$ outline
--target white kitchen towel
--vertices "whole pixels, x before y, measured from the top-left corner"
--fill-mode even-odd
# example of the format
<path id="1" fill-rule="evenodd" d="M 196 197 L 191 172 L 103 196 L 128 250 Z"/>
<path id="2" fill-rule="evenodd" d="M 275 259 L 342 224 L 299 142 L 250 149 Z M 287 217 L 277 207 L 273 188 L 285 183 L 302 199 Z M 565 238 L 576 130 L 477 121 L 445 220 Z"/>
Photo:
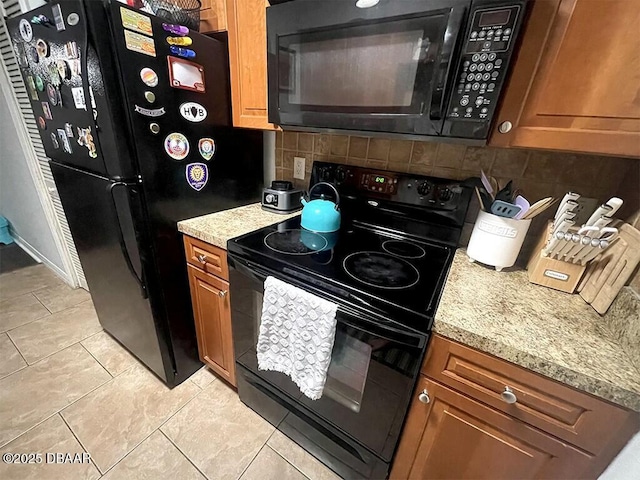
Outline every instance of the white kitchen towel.
<path id="1" fill-rule="evenodd" d="M 277 371 L 288 375 L 306 396 L 314 400 L 319 399 L 322 395 L 330 362 L 335 337 L 337 305 L 294 286 L 269 276 L 264 284 L 263 308 L 257 346 L 258 369 Z"/>

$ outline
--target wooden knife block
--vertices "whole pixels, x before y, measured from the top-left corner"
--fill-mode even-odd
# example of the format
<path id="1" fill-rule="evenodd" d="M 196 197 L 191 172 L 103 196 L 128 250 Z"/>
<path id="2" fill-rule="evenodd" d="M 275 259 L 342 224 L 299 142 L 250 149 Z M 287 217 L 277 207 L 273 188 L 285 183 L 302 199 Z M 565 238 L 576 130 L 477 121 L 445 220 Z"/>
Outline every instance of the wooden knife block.
<path id="1" fill-rule="evenodd" d="M 551 233 L 552 223 L 550 220 L 547 225 L 535 247 L 527 266 L 529 281 L 533 283 L 565 292 L 570 293 L 574 292 L 586 269 L 586 266 L 562 261 L 543 256 L 542 251 Z"/>

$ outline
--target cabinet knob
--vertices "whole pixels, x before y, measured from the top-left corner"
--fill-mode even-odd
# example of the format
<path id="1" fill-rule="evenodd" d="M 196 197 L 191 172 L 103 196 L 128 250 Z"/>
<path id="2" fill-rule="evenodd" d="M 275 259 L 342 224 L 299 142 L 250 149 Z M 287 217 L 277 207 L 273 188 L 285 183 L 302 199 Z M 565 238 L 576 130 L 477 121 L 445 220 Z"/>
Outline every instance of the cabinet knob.
<path id="1" fill-rule="evenodd" d="M 513 126 L 511 122 L 509 121 L 505 121 L 501 123 L 498 128 L 499 132 L 504 134 L 510 132 Z"/>
<path id="2" fill-rule="evenodd" d="M 501 396 L 502 400 L 509 404 L 513 404 L 517 402 L 517 398 L 515 394 L 510 387 L 506 386 L 505 386 L 504 390 L 501 394 Z"/>
<path id="3" fill-rule="evenodd" d="M 224 298 L 227 296 L 228 291 L 226 290 L 222 290 L 220 291 L 219 292 L 219 297 Z"/>
<path id="4" fill-rule="evenodd" d="M 197 257 L 198 261 L 204 264 L 207 260 L 207 256 L 203 254 L 199 254 Z"/>
<path id="5" fill-rule="evenodd" d="M 418 397 L 419 401 L 426 404 L 430 403 L 430 398 L 427 389 L 424 389 L 419 395 Z"/>

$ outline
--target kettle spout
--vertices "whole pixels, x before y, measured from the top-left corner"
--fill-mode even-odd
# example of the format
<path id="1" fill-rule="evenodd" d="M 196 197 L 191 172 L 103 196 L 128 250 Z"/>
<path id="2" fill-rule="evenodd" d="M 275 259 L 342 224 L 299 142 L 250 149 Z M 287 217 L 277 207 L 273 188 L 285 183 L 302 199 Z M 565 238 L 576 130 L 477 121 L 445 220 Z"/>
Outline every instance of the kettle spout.
<path id="1" fill-rule="evenodd" d="M 302 205 L 306 205 L 307 203 L 307 202 L 304 197 L 301 197 L 301 203 Z"/>

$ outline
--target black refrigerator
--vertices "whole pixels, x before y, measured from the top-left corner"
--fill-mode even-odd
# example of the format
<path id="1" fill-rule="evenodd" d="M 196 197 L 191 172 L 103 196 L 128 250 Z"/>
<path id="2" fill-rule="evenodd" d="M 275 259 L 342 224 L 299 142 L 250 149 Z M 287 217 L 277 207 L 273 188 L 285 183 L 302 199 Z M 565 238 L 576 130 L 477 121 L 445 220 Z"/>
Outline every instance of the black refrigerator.
<path id="1" fill-rule="evenodd" d="M 177 221 L 258 201 L 263 181 L 262 132 L 232 129 L 227 45 L 224 37 L 213 39 L 114 0 L 64 0 L 53 2 L 7 22 L 40 133 L 101 326 L 171 387 L 181 383 L 200 367 L 183 247 Z"/>

